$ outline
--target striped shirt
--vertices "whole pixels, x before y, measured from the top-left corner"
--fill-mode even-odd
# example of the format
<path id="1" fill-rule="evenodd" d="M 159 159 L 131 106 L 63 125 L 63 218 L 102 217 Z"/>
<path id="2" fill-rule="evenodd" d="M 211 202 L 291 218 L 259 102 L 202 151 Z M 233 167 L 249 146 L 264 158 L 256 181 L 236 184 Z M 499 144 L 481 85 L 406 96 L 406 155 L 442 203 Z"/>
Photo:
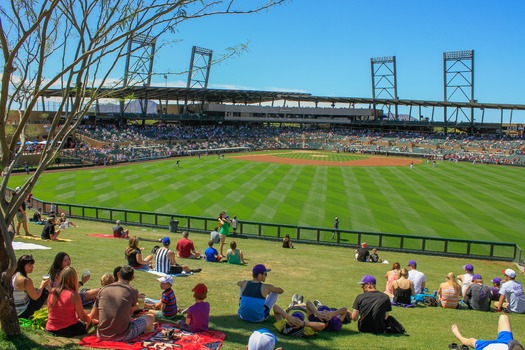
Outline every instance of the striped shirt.
<path id="1" fill-rule="evenodd" d="M 169 249 L 164 247 L 163 248 L 159 248 L 156 253 L 155 262 L 155 271 L 160 272 L 168 274 L 170 270 L 171 264 L 168 255 Z"/>

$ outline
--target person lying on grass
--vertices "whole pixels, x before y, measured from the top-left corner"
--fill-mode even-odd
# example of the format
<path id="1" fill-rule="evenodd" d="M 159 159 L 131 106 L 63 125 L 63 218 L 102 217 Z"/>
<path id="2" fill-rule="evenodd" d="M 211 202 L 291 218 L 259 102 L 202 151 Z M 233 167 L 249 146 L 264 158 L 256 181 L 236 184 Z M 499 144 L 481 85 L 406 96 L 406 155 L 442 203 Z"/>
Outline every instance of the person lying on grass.
<path id="1" fill-rule="evenodd" d="M 274 324 L 280 334 L 296 337 L 307 337 L 315 335 L 316 333 L 325 329 L 325 323 L 316 321 L 311 321 L 306 317 L 306 313 L 302 311 L 296 311 L 292 310 L 288 313 L 277 305 L 273 305 L 273 310 L 276 321 Z"/>

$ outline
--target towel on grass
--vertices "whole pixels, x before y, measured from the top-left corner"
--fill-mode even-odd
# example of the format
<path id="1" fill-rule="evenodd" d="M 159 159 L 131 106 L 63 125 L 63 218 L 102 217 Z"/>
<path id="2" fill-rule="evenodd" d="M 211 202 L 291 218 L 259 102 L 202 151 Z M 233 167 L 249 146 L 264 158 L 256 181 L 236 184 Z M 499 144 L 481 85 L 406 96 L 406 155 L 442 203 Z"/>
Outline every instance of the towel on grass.
<path id="1" fill-rule="evenodd" d="M 140 336 L 129 342 L 121 342 L 105 341 L 99 340 L 96 334 L 89 335 L 82 338 L 79 344 L 87 347 L 109 349 L 129 350 L 152 349 L 175 349 L 198 350 L 219 350 L 226 336 L 224 333 L 216 331 L 209 331 L 196 333 L 192 333 L 178 330 L 172 325 L 163 323 L 157 326 L 154 331 Z M 165 335 L 168 331 L 172 331 L 177 335 L 176 339 L 169 338 Z"/>
<path id="2" fill-rule="evenodd" d="M 160 272 L 153 270 L 141 270 L 139 269 L 135 271 L 141 271 L 156 275 L 162 277 L 168 275 L 175 277 L 187 277 L 193 274 L 193 272 L 176 274 L 168 274 Z"/>
<path id="3" fill-rule="evenodd" d="M 19 238 L 35 240 L 42 240 L 42 238 L 37 236 L 25 236 L 19 235 L 21 236 L 15 236 L 15 238 Z M 71 239 L 59 238 L 54 241 L 63 242 L 72 242 L 72 240 Z M 46 241 L 53 241 L 51 240 L 43 240 Z"/>
<path id="4" fill-rule="evenodd" d="M 51 249 L 51 247 L 48 247 L 36 244 L 31 243 L 17 242 L 13 241 L 12 244 L 14 250 L 38 250 Z"/>
<path id="5" fill-rule="evenodd" d="M 112 234 L 96 233 L 92 233 L 94 234 L 87 234 L 87 236 L 97 237 L 102 238 L 119 238 L 117 239 L 123 238 L 128 239 L 128 237 L 116 237 Z"/>

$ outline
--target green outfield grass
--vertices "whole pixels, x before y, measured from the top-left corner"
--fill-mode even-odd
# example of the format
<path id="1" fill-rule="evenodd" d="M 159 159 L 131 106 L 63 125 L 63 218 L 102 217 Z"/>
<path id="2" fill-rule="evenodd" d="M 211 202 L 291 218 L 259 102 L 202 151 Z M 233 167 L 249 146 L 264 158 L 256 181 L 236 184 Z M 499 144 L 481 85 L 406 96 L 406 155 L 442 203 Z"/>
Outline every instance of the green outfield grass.
<path id="1" fill-rule="evenodd" d="M 427 163 L 417 164 L 413 167 L 351 167 L 305 166 L 253 162 L 237 159 L 231 155 L 222 160 L 214 156 L 195 158 L 181 158 L 181 168 L 174 167 L 174 159 L 109 167 L 47 173 L 40 178 L 33 192 L 35 197 L 48 201 L 191 215 L 216 217 L 222 209 L 242 220 L 325 227 L 331 227 L 334 217 L 339 217 L 341 229 L 370 231 L 495 241 L 514 242 L 525 248 L 525 239 L 522 233 L 525 226 L 525 217 L 522 213 L 525 169 L 518 167 L 495 166 L 466 163 L 438 162 L 436 169 Z M 295 153 L 276 151 L 280 156 L 342 161 L 365 156 L 331 153 Z M 11 186 L 19 185 L 26 179 L 26 174 L 12 177 Z"/>
<path id="2" fill-rule="evenodd" d="M 468 262 L 474 264 L 476 273 L 480 273 L 487 282 L 495 276 L 501 276 L 501 269 L 514 266 L 508 263 L 425 256 L 379 251 L 380 257 L 389 261 L 389 265 L 354 262 L 353 249 L 296 243 L 296 249 L 282 249 L 279 243 L 249 238 L 237 238 L 238 247 L 244 252 L 247 262 L 246 266 L 178 259 L 178 263 L 183 263 L 193 268 L 202 267 L 202 272 L 186 278 L 176 278 L 174 288 L 179 306 L 184 307 L 193 303 L 191 290 L 195 284 L 202 282 L 207 284 L 209 291 L 207 300 L 211 306 L 210 328 L 225 333 L 227 337 L 222 350 L 245 350 L 250 333 L 257 328 L 267 328 L 275 332 L 273 315 L 263 324 L 254 324 L 241 321 L 237 315 L 239 292 L 236 281 L 250 279 L 251 269 L 256 263 L 264 263 L 271 270 L 266 281 L 285 290 L 278 300 L 278 305 L 286 308 L 293 294 L 302 294 L 307 299 L 319 299 L 325 304 L 336 307 L 345 306 L 351 308 L 355 297 L 363 291 L 357 283 L 366 274 L 372 274 L 377 278 L 379 290 L 385 290 L 385 274 L 397 260 L 404 267 L 410 259 L 416 259 L 420 270 L 426 274 L 428 288 L 432 291 L 437 289 L 448 272 L 462 273 L 462 266 Z M 457 323 L 465 335 L 484 339 L 496 336 L 498 313 L 423 307 L 411 309 L 394 308 L 393 315 L 407 328 L 408 336 L 395 337 L 359 334 L 356 323 L 345 325 L 339 333 L 321 333 L 311 339 L 299 339 L 279 336 L 279 345 L 285 350 L 300 350 L 363 349 L 368 348 L 393 350 L 402 349 L 446 349 L 449 343 L 457 342 L 449 329 L 452 323 Z M 92 277 L 85 287 L 96 288 L 103 273 L 111 272 L 115 266 L 125 264 L 124 251 L 128 240 L 99 238 L 86 235 L 90 233 L 111 233 L 112 224 L 87 221 L 75 220 L 79 228 L 71 228 L 64 231 L 61 236 L 73 242 L 58 242 L 15 239 L 21 241 L 45 245 L 53 249 L 48 250 L 16 251 L 17 257 L 30 252 L 36 258 L 35 271 L 29 276 L 37 283 L 50 266 L 55 255 L 61 251 L 68 252 L 72 259 L 72 265 L 79 272 L 90 269 Z M 27 331 L 14 341 L 7 341 L 0 336 L 0 349 L 12 350 L 19 349 L 87 349 L 77 345 L 79 338 L 70 339 L 50 336 L 41 331 Z M 149 297 L 160 298 L 161 292 L 157 276 L 138 271 L 132 284 Z M 173 247 L 181 235 L 162 230 L 128 226 L 132 234 L 151 240 L 170 235 Z M 525 315 L 510 314 L 515 339 L 525 342 Z M 203 251 L 207 246 L 208 234 L 191 233 L 190 237 L 198 250 Z M 141 242 L 144 252 L 149 252 L 155 243 Z M 29 223 L 32 234 L 39 234 L 42 227 Z M 519 274 L 517 280 L 521 283 L 525 282 L 523 275 Z M 227 243 L 236 238 L 228 237 Z"/>

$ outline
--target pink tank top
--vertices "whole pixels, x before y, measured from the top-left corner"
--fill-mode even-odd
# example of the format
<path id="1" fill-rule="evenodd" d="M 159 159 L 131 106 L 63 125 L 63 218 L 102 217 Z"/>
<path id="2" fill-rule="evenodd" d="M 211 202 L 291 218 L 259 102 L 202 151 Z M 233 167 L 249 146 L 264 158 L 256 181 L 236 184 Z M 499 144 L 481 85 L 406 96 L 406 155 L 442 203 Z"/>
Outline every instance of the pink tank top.
<path id="1" fill-rule="evenodd" d="M 72 290 L 64 289 L 61 293 L 57 302 L 53 306 L 53 302 L 55 297 L 54 293 L 50 293 L 48 299 L 47 303 L 49 312 L 46 327 L 47 330 L 54 331 L 60 330 L 77 323 L 78 322 L 78 318 L 76 314 L 75 307 L 71 300 Z"/>

